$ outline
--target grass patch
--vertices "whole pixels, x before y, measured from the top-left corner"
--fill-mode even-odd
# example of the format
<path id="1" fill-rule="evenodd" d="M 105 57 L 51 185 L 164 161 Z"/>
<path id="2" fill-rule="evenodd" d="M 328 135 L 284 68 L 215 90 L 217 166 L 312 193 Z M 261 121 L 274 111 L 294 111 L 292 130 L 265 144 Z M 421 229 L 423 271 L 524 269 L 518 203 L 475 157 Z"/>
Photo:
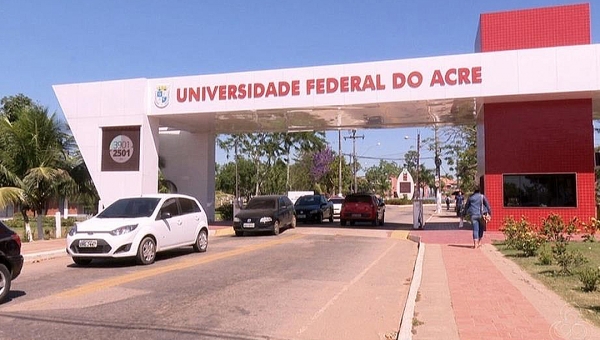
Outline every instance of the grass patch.
<path id="1" fill-rule="evenodd" d="M 494 244 L 498 250 L 508 258 L 516 263 L 533 277 L 560 296 L 574 307 L 580 310 L 581 314 L 591 323 L 600 328 L 600 289 L 593 292 L 583 292 L 583 285 L 577 274 L 568 276 L 564 276 L 556 275 L 560 267 L 554 263 L 549 265 L 543 265 L 540 261 L 539 257 L 534 256 L 530 257 L 524 257 L 521 252 L 512 249 L 508 249 L 503 243 Z M 600 267 L 600 243 L 576 242 L 570 242 L 567 249 L 581 252 L 589 261 L 586 266 L 594 268 Z M 550 247 L 547 243 L 541 247 Z"/>

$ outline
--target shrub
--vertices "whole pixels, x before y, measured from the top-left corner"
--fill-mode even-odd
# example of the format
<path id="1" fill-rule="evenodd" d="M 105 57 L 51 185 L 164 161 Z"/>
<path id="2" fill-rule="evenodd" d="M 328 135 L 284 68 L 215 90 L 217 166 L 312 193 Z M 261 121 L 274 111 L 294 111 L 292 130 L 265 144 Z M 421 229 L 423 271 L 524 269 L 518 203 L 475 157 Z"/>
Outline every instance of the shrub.
<path id="1" fill-rule="evenodd" d="M 538 250 L 544 243 L 544 238 L 539 235 L 534 226 L 529 223 L 523 216 L 520 221 L 515 221 L 513 217 L 507 217 L 504 221 L 503 226 L 501 229 L 505 236 L 506 244 L 509 248 L 515 249 L 523 252 L 526 257 L 534 256 Z"/>
<path id="2" fill-rule="evenodd" d="M 544 247 L 540 253 L 539 252 L 538 258 L 540 265 L 551 265 L 553 261 L 553 259 L 552 252 L 546 247 Z"/>
<path id="3" fill-rule="evenodd" d="M 391 198 L 389 199 L 385 199 L 386 206 L 387 205 L 411 205 L 412 203 L 413 202 L 409 199 L 405 198 Z"/>
<path id="4" fill-rule="evenodd" d="M 588 260 L 581 252 L 571 251 L 567 250 L 567 242 L 563 241 L 558 241 L 552 246 L 552 250 L 554 259 L 560 268 L 557 274 L 560 275 L 572 275 L 572 269 L 579 267 L 588 262 Z"/>
<path id="5" fill-rule="evenodd" d="M 220 206 L 221 207 L 216 208 L 216 212 L 220 215 L 221 219 L 221 220 L 228 221 L 233 220 L 233 204 L 229 203 L 225 203 Z"/>
<path id="6" fill-rule="evenodd" d="M 551 212 L 547 218 L 543 219 L 542 224 L 541 233 L 548 241 L 553 242 L 559 242 L 563 241 L 567 243 L 572 239 L 573 234 L 578 231 L 577 226 L 577 218 L 573 218 L 568 224 L 565 224 L 561 216 Z"/>
<path id="7" fill-rule="evenodd" d="M 519 228 L 517 225 L 517 223 L 512 216 L 510 216 L 505 218 L 505 219 L 500 230 L 502 231 L 505 237 L 505 242 L 506 246 L 510 248 L 515 249 L 515 243 L 519 233 Z"/>
<path id="8" fill-rule="evenodd" d="M 520 241 L 517 245 L 517 249 L 523 252 L 525 256 L 529 257 L 531 256 L 535 256 L 538 250 L 541 246 L 545 242 L 543 238 L 535 232 L 531 231 L 526 233 L 525 233 Z"/>
<path id="9" fill-rule="evenodd" d="M 578 274 L 580 280 L 583 285 L 582 290 L 585 292 L 592 292 L 596 290 L 597 286 L 600 282 L 600 268 L 594 268 L 586 267 L 585 269 L 581 270 Z"/>
<path id="10" fill-rule="evenodd" d="M 597 218 L 592 217 L 589 223 L 581 223 L 584 232 L 582 236 L 585 243 L 586 242 L 595 242 L 595 235 L 598 230 L 600 226 L 600 220 L 596 219 Z"/>

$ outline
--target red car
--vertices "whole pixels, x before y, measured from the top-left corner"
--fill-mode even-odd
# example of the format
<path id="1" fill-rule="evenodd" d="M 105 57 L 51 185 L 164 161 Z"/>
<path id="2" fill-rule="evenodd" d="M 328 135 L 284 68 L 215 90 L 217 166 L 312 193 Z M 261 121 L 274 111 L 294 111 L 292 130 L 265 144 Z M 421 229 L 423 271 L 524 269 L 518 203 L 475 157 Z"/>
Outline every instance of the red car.
<path id="1" fill-rule="evenodd" d="M 340 216 L 340 224 L 344 227 L 348 221 L 352 226 L 357 222 L 371 222 L 374 226 L 378 224 L 382 227 L 384 225 L 385 213 L 385 203 L 374 195 L 372 194 L 351 194 L 346 196 L 342 205 Z"/>

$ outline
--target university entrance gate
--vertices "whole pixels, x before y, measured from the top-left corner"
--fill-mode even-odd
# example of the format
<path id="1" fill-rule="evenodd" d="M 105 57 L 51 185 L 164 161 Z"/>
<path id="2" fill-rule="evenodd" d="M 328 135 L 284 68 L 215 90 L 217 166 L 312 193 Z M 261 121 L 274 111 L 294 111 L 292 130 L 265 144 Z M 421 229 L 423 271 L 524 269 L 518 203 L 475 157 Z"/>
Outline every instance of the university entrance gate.
<path id="1" fill-rule="evenodd" d="M 165 161 L 164 174 L 184 193 L 197 197 L 207 209 L 210 218 L 214 218 L 215 139 L 218 134 L 231 133 L 405 127 L 476 123 L 478 131 L 478 173 L 483 189 L 493 208 L 494 219 L 488 228 L 495 231 L 506 216 L 525 216 L 535 223 L 553 211 L 566 218 L 595 216 L 595 187 L 592 119 L 599 115 L 600 83 L 600 45 L 591 44 L 589 4 L 481 14 L 475 53 L 458 55 L 276 70 L 153 79 L 137 79 L 58 85 L 54 89 L 103 203 L 107 204 L 122 196 L 157 192 L 159 154 Z"/>

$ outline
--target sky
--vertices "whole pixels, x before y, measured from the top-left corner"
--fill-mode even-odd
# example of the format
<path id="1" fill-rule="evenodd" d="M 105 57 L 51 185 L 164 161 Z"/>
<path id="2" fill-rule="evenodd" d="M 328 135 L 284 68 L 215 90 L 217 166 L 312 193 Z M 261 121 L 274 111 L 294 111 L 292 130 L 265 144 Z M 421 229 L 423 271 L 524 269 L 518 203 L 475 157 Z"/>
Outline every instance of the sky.
<path id="1" fill-rule="evenodd" d="M 51 85 L 135 78 L 157 78 L 315 66 L 473 53 L 480 13 L 580 3 L 585 1 L 555 0 L 404 1 L 400 0 L 358 1 L 309 0 L 295 1 L 267 0 L 260 1 L 232 0 L 178 1 L 174 2 L 149 0 L 59 1 L 33 0 L 29 1 L 6 1 L 0 8 L 0 62 L 3 66 L 0 72 L 0 98 L 22 93 L 65 119 Z M 356 133 L 365 137 L 356 141 L 356 155 L 383 158 L 402 164 L 402 158 L 409 149 L 415 149 L 417 132 L 423 139 L 434 135 L 430 129 L 394 129 L 360 130 Z M 600 43 L 600 3 L 591 3 L 592 43 Z M 338 131 L 325 133 L 333 149 L 337 151 Z M 352 154 L 352 139 L 342 138 L 342 153 Z M 421 149 L 426 166 L 433 168 L 432 156 L 427 150 Z M 225 152 L 217 149 L 216 162 L 223 163 L 227 161 Z M 360 162 L 366 167 L 376 164 L 378 160 L 361 158 Z M 451 173 L 444 163 L 441 174 Z M 350 137 L 350 131 L 342 131 L 342 137 Z"/>

